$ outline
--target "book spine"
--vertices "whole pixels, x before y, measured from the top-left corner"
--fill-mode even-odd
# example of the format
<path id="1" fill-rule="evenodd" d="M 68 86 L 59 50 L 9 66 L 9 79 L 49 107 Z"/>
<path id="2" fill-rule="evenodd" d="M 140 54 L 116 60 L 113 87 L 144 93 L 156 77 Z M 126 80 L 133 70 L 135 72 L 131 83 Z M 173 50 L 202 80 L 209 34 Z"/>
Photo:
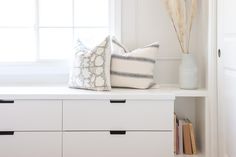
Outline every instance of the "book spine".
<path id="1" fill-rule="evenodd" d="M 177 147 L 176 143 L 177 139 L 177 133 L 176 126 L 177 128 L 176 118 L 176 114 L 174 114 L 174 153 L 177 154 Z"/>
<path id="2" fill-rule="evenodd" d="M 179 151 L 179 132 L 178 125 L 177 123 L 176 130 L 176 154 L 177 154 L 181 153 Z"/>
<path id="3" fill-rule="evenodd" d="M 183 148 L 183 122 L 184 124 L 183 120 L 179 120 L 179 128 L 178 126 L 179 134 L 179 153 L 182 154 L 184 153 Z"/>
<path id="4" fill-rule="evenodd" d="M 190 130 L 189 123 L 187 123 L 183 125 L 183 133 L 184 141 L 183 139 L 184 143 L 184 153 L 188 155 L 192 155 L 193 154 L 192 149 L 191 143 Z"/>
<path id="5" fill-rule="evenodd" d="M 191 142 L 193 154 L 196 154 L 197 152 L 196 147 L 196 143 L 195 139 L 193 126 L 192 123 L 189 124 L 190 130 Z"/>

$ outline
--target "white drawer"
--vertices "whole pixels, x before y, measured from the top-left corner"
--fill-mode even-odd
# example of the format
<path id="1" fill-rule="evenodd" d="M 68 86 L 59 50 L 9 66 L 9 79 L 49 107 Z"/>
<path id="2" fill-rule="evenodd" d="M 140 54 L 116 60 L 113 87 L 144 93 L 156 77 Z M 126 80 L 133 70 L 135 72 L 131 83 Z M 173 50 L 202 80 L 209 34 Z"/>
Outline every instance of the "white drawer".
<path id="1" fill-rule="evenodd" d="M 14 135 L 1 135 L 3 133 L 0 133 L 0 155 L 2 157 L 62 157 L 61 153 L 62 137 L 61 133 L 45 133 L 29 132 L 25 133 L 21 132 L 15 132 Z"/>
<path id="2" fill-rule="evenodd" d="M 63 157 L 174 157 L 173 150 L 172 132 L 128 132 L 124 135 L 112 135 L 108 132 L 66 132 L 63 136 L 63 142 L 64 140 L 63 149 Z"/>
<path id="3" fill-rule="evenodd" d="M 110 102 L 110 100 L 65 100 L 63 103 L 63 110 L 64 130 L 173 130 L 173 125 L 174 101 L 156 101 L 152 100 L 148 101 L 146 100 L 138 100 L 114 101 Z"/>
<path id="4" fill-rule="evenodd" d="M 61 130 L 62 128 L 62 101 L 46 100 L 16 100 L 14 101 L 0 101 L 0 131 L 25 131 L 46 130 Z"/>

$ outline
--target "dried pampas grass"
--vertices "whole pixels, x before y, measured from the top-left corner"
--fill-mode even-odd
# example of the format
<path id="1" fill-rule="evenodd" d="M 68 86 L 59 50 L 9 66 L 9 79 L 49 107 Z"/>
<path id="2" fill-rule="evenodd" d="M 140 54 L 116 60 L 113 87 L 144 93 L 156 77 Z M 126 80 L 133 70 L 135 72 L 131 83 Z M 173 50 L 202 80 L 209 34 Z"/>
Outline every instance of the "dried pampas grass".
<path id="1" fill-rule="evenodd" d="M 189 49 L 191 33 L 192 28 L 193 20 L 196 14 L 197 4 L 197 0 L 165 0 L 167 8 L 168 11 L 173 25 L 179 42 L 182 52 L 187 54 L 188 52 L 189 54 Z"/>

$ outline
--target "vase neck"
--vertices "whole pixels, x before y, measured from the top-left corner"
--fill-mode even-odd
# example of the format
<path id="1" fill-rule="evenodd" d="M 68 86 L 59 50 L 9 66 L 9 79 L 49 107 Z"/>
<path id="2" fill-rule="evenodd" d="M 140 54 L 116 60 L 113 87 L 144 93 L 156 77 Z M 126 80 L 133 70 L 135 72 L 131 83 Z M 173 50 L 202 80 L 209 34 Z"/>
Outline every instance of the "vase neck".
<path id="1" fill-rule="evenodd" d="M 196 62 L 195 58 L 193 54 L 183 54 L 182 57 L 182 62 L 186 63 L 190 63 L 188 64 L 192 63 L 196 63 Z"/>

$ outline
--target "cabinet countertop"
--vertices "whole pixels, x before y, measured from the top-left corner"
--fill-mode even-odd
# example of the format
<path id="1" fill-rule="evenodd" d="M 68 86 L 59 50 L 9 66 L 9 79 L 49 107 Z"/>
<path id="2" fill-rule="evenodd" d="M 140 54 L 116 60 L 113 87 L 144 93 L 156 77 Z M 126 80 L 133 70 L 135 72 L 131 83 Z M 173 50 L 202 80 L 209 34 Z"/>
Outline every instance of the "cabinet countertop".
<path id="1" fill-rule="evenodd" d="M 115 88 L 110 91 L 94 91 L 78 89 L 72 89 L 65 86 L 49 87 L 30 86 L 10 87 L 0 87 L 0 99 L 87 99 L 91 100 L 108 99 L 136 99 L 143 100 L 141 99 L 158 100 L 173 100 L 177 97 L 206 97 L 208 92 L 204 89 L 190 90 L 184 90 L 180 89 L 176 86 L 172 85 L 159 85 L 161 86 L 156 86 L 150 89 L 144 90 L 133 89 L 129 89 Z"/>

